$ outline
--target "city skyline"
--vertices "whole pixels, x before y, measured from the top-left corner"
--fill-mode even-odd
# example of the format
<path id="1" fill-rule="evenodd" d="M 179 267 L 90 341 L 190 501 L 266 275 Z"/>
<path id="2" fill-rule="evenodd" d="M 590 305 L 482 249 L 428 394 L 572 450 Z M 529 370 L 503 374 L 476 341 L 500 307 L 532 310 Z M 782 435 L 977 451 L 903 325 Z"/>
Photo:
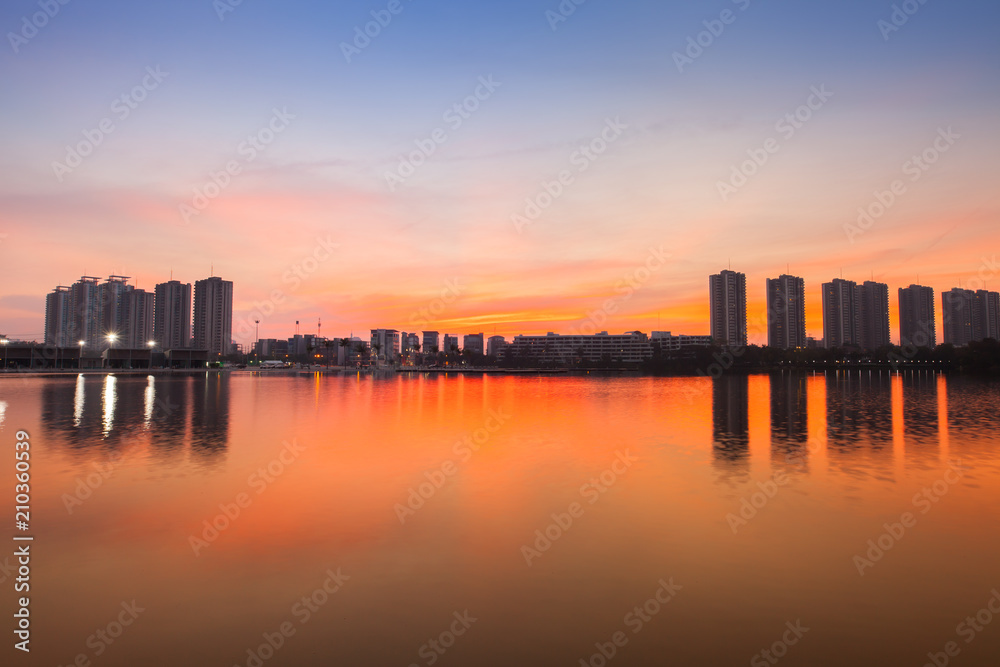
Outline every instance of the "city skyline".
<path id="1" fill-rule="evenodd" d="M 785 270 L 805 279 L 807 336 L 823 335 L 816 287 L 836 275 L 902 286 L 918 282 L 941 292 L 985 277 L 985 289 L 1000 286 L 996 257 L 998 208 L 989 174 L 997 147 L 994 39 L 980 3 L 927 4 L 898 31 L 880 30 L 892 9 L 861 2 L 791 8 L 733 2 L 735 21 L 690 64 L 676 58 L 718 13 L 702 6 L 668 7 L 640 2 L 582 5 L 564 22 L 550 23 L 542 7 L 523 2 L 476 8 L 450 3 L 433 12 L 410 4 L 370 45 L 347 58 L 342 48 L 370 18 L 371 7 L 242 4 L 220 17 L 209 3 L 191 1 L 156 8 L 123 3 L 90 12 L 69 3 L 35 37 L 8 50 L 0 68 L 19 101 L 4 109 L 5 126 L 18 128 L 0 162 L 5 184 L 0 190 L 0 253 L 14 278 L 0 289 L 0 327 L 11 336 L 40 337 L 45 304 L 35 296 L 104 265 L 149 287 L 170 275 L 207 275 L 211 265 L 241 286 L 234 300 L 234 319 L 248 318 L 278 290 L 285 298 L 260 325 L 273 333 L 316 318 L 340 330 L 365 330 L 376 322 L 409 327 L 445 295 L 446 301 L 426 326 L 507 333 L 569 330 L 610 297 L 621 301 L 608 326 L 614 330 L 708 331 L 709 311 L 703 300 L 704 276 L 733 261 L 753 287 Z M 189 45 L 155 34 L 142 44 L 116 39 L 154 25 L 187 25 Z M 279 55 L 264 55 L 251 45 L 293 25 L 298 37 Z M 440 68 L 444 47 L 422 51 L 426 43 L 454 43 L 456 24 L 467 58 Z M 608 31 L 623 37 L 610 64 L 592 54 L 592 43 Z M 653 250 L 668 256 L 647 281 L 633 280 Z M 11 4 L 0 10 L 0 22 L 15 32 L 27 10 Z M 747 300 L 750 321 L 766 313 L 765 295 L 755 287 Z M 40 272 L 28 248 L 45 248 L 48 269 Z M 69 164 L 82 143 L 87 155 L 67 173 L 52 166 Z M 409 160 L 440 129 L 432 154 Z M 890 299 L 893 337 L 898 329 L 898 305 Z M 202 56 L 207 44 L 234 59 Z M 627 300 L 616 287 L 624 282 L 636 285 Z M 413 171 L 401 184 L 385 175 Z M 750 333 L 750 342 L 763 343 L 767 332 Z M 770 137 L 779 150 L 761 154 Z"/>
<path id="2" fill-rule="evenodd" d="M 259 319 L 234 322 L 232 306 L 235 283 L 215 276 L 196 281 L 194 285 L 174 280 L 157 284 L 152 293 L 129 284 L 129 277 L 112 274 L 101 284 L 99 277 L 83 276 L 70 286 L 57 285 L 45 298 L 45 344 L 63 348 L 78 344 L 94 350 L 111 340 L 136 349 L 156 344 L 160 349 L 204 349 L 213 357 L 253 349 L 260 353 L 262 344 L 283 339 L 259 335 Z M 823 338 L 807 337 L 803 317 L 808 301 L 803 278 L 787 274 L 765 279 L 766 318 L 748 321 L 746 275 L 728 268 L 710 276 L 708 302 L 711 315 L 710 334 L 653 329 L 648 337 L 651 341 L 659 335 L 681 340 L 708 340 L 727 348 L 758 344 L 747 333 L 766 330 L 766 340 L 759 345 L 783 349 L 814 347 L 877 350 L 894 343 L 891 335 L 889 285 L 872 281 L 857 282 L 837 278 L 821 285 L 820 298 L 823 322 Z M 899 337 L 903 345 L 934 347 L 940 342 L 960 346 L 990 338 L 1000 340 L 1000 292 L 955 288 L 941 293 L 941 318 L 934 313 L 935 293 L 932 287 L 913 284 L 898 289 Z M 487 331 L 444 333 L 419 327 L 415 330 L 372 328 L 371 344 L 396 355 L 412 350 L 449 352 L 470 349 L 480 355 L 488 350 Z M 586 337 L 601 333 L 627 338 L 639 329 L 619 333 L 605 326 L 614 305 L 607 301 L 604 310 L 591 311 L 582 331 L 574 327 L 567 332 L 513 332 L 512 337 L 543 339 L 547 336 Z M 305 346 L 304 338 L 336 341 L 341 335 L 322 336 L 322 320 L 316 320 L 316 334 L 300 330 L 300 321 L 295 320 L 295 344 Z M 239 341 L 232 334 L 252 330 L 254 334 L 249 340 Z M 506 336 L 493 334 L 489 341 L 505 341 Z M 943 333 L 943 341 L 937 338 L 938 327 Z"/>

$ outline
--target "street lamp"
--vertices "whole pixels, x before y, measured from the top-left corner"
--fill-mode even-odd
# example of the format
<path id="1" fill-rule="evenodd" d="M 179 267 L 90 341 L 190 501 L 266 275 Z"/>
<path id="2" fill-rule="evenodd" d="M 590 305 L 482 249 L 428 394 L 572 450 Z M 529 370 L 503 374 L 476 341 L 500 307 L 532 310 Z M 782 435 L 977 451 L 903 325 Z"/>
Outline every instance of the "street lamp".
<path id="1" fill-rule="evenodd" d="M 118 337 L 117 333 L 109 333 L 106 337 L 109 343 L 109 350 L 113 350 L 114 344 Z M 109 354 L 108 356 L 109 366 L 110 367 L 113 355 Z"/>
<path id="2" fill-rule="evenodd" d="M 146 344 L 150 347 L 149 369 L 152 369 L 152 355 L 155 349 L 156 341 L 151 340 Z"/>
<path id="3" fill-rule="evenodd" d="M 78 360 L 78 370 L 82 370 L 82 362 L 84 347 L 87 342 L 83 340 L 79 340 L 78 345 L 80 349 Z"/>

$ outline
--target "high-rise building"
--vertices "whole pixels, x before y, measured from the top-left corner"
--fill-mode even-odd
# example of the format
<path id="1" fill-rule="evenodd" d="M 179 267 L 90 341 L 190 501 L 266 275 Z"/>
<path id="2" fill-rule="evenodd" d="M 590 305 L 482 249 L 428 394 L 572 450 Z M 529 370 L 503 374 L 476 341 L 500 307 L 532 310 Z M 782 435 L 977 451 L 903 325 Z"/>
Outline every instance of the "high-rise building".
<path id="1" fill-rule="evenodd" d="M 423 337 L 422 352 L 426 354 L 430 354 L 442 351 L 439 346 L 439 332 L 435 331 L 422 331 Z"/>
<path id="2" fill-rule="evenodd" d="M 783 349 L 805 348 L 806 344 L 804 293 L 804 282 L 803 278 L 782 274 L 778 279 L 766 279 L 768 330 L 768 346 Z"/>
<path id="3" fill-rule="evenodd" d="M 194 289 L 193 324 L 193 348 L 208 350 L 210 356 L 226 355 L 230 353 L 232 321 L 233 283 L 215 276 L 195 282 Z"/>
<path id="4" fill-rule="evenodd" d="M 478 334 L 472 334 L 464 335 L 462 347 L 463 351 L 468 350 L 474 354 L 483 355 L 485 351 L 484 346 L 484 336 L 483 332 Z"/>
<path id="5" fill-rule="evenodd" d="M 920 347 L 936 347 L 936 335 L 934 305 L 934 293 L 932 288 L 918 285 L 911 285 L 906 288 L 899 288 L 900 344 L 904 346 L 909 345 Z"/>
<path id="6" fill-rule="evenodd" d="M 942 293 L 942 326 L 944 343 L 956 346 L 965 346 L 974 339 L 973 328 L 973 319 L 979 319 L 974 307 L 975 299 L 975 291 L 958 288 L 954 288 L 949 291 Z"/>
<path id="7" fill-rule="evenodd" d="M 157 284 L 155 288 L 154 327 L 153 339 L 162 350 L 181 349 L 191 347 L 191 330 L 192 286 L 188 283 L 172 280 L 164 283 Z"/>
<path id="8" fill-rule="evenodd" d="M 443 352 L 450 354 L 458 351 L 459 347 L 459 340 L 457 335 L 444 334 L 443 339 Z"/>
<path id="9" fill-rule="evenodd" d="M 86 348 L 92 350 L 103 349 L 107 346 L 106 339 L 102 330 L 102 312 L 99 291 L 99 279 L 91 276 L 83 276 L 70 287 L 72 317 L 70 329 L 70 343 L 83 341 Z"/>
<path id="10" fill-rule="evenodd" d="M 984 340 L 988 338 L 995 340 L 1000 340 L 1000 292 L 990 292 L 986 290 L 976 290 L 975 310 L 979 315 L 976 319 L 979 327 L 973 329 L 973 340 Z"/>
<path id="11" fill-rule="evenodd" d="M 124 304 L 123 330 L 124 344 L 133 349 L 145 348 L 153 338 L 154 326 L 154 293 L 129 286 L 125 293 Z"/>
<path id="12" fill-rule="evenodd" d="M 57 286 L 54 291 L 47 295 L 46 300 L 45 329 L 45 343 L 52 346 L 63 347 L 76 345 L 77 341 L 72 336 L 73 313 L 71 288 L 63 286 Z"/>
<path id="13" fill-rule="evenodd" d="M 1000 340 L 1000 293 L 983 290 L 976 290 L 974 304 L 974 319 L 973 340 L 978 341 L 986 339 Z"/>
<path id="14" fill-rule="evenodd" d="M 825 346 L 829 349 L 847 347 L 854 347 L 860 344 L 860 334 L 859 310 L 856 303 L 857 292 L 857 286 L 855 282 L 837 278 L 822 285 L 822 300 Z"/>
<path id="15" fill-rule="evenodd" d="M 129 347 L 128 314 L 128 300 L 127 293 L 129 289 L 128 281 L 129 277 L 124 276 L 112 275 L 98 287 L 98 294 L 101 310 L 101 326 L 104 336 L 110 340 L 114 337 L 114 344 L 118 347 Z"/>
<path id="16" fill-rule="evenodd" d="M 959 346 L 989 338 L 1000 339 L 1000 319 L 1000 293 L 983 290 L 971 290 L 959 288 L 942 293 L 942 325 L 944 342 Z"/>
<path id="17" fill-rule="evenodd" d="M 856 303 L 859 313 L 858 317 L 859 325 L 859 343 L 862 348 L 868 350 L 876 350 L 890 345 L 889 306 L 889 293 L 887 284 L 870 281 L 866 281 L 858 286 L 856 292 Z"/>
<path id="18" fill-rule="evenodd" d="M 724 269 L 718 274 L 710 276 L 710 307 L 711 335 L 714 340 L 725 346 L 736 347 L 745 346 L 747 342 L 746 295 L 746 279 L 745 274 Z"/>

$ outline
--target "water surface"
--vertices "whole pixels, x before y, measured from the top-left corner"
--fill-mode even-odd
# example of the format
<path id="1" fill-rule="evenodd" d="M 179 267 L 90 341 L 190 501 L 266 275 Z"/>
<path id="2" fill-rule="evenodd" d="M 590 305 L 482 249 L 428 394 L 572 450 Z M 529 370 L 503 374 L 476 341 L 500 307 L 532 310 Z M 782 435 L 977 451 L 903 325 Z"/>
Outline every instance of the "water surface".
<path id="1" fill-rule="evenodd" d="M 972 633 L 962 623 L 985 608 L 1000 585 L 1000 384 L 927 373 L 855 373 L 687 378 L 498 377 L 372 377 L 303 375 L 86 376 L 0 378 L 0 429 L 9 452 L 18 429 L 31 433 L 33 464 L 32 651 L 29 662 L 8 646 L 3 649 L 18 664 L 69 665 L 82 654 L 95 665 L 599 665 L 770 665 L 760 651 L 773 649 L 784 665 L 922 665 L 955 641 L 954 665 L 995 665 L 1000 652 L 1000 620 Z M 12 475 L 3 475 L 2 496 L 12 498 Z M 894 528 L 908 512 L 911 525 Z"/>

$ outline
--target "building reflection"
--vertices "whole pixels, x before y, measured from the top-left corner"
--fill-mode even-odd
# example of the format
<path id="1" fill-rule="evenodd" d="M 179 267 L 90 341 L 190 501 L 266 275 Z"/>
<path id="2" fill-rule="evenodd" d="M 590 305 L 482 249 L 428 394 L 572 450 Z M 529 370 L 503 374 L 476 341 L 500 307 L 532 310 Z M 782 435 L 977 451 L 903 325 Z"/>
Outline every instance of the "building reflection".
<path id="1" fill-rule="evenodd" d="M 807 388 L 808 376 L 800 373 L 771 374 L 769 379 L 770 393 L 770 418 L 772 459 L 777 462 L 798 461 L 804 463 L 808 454 L 808 397 Z"/>
<path id="2" fill-rule="evenodd" d="M 902 412 L 904 432 L 904 443 L 908 457 L 924 453 L 937 455 L 940 433 L 938 418 L 938 374 L 931 371 L 911 371 L 902 374 L 903 399 L 902 404 Z"/>
<path id="3" fill-rule="evenodd" d="M 198 380 L 194 377 L 166 378 L 153 378 L 151 417 L 143 423 L 148 430 L 153 454 L 159 458 L 169 458 L 182 450 L 186 444 L 193 384 Z"/>
<path id="4" fill-rule="evenodd" d="M 865 474 L 877 477 L 891 476 L 893 448 L 892 374 L 887 371 L 840 371 L 826 375 L 827 450 L 831 467 L 854 474 Z"/>
<path id="5" fill-rule="evenodd" d="M 843 450 L 857 448 L 886 449 L 891 450 L 892 440 L 892 376 L 888 372 L 870 371 L 845 371 L 827 374 L 826 380 L 827 426 L 828 442 Z"/>
<path id="6" fill-rule="evenodd" d="M 954 375 L 947 377 L 946 383 L 947 415 L 947 425 L 951 433 L 960 432 L 965 442 L 978 441 L 993 444 L 1000 430 L 1000 384 L 966 376 Z"/>
<path id="7" fill-rule="evenodd" d="M 191 408 L 191 443 L 192 455 L 201 458 L 203 462 L 212 462 L 226 451 L 229 435 L 229 410 L 230 376 L 225 373 L 211 373 L 194 379 L 192 396 L 190 402 Z"/>
<path id="8" fill-rule="evenodd" d="M 713 438 L 713 453 L 714 463 L 721 468 L 731 471 L 747 471 L 749 463 L 749 419 L 748 415 L 749 393 L 749 377 L 745 375 L 724 375 L 713 379 L 712 396 Z"/>
<path id="9" fill-rule="evenodd" d="M 226 450 L 229 433 L 229 378 L 228 374 L 215 373 L 202 376 L 106 375 L 81 375 L 47 380 L 41 390 L 43 426 L 69 447 L 83 451 L 97 449 L 114 450 L 148 442 L 155 457 L 169 457 L 181 451 L 189 444 L 193 455 L 203 461 L 216 459 Z"/>

